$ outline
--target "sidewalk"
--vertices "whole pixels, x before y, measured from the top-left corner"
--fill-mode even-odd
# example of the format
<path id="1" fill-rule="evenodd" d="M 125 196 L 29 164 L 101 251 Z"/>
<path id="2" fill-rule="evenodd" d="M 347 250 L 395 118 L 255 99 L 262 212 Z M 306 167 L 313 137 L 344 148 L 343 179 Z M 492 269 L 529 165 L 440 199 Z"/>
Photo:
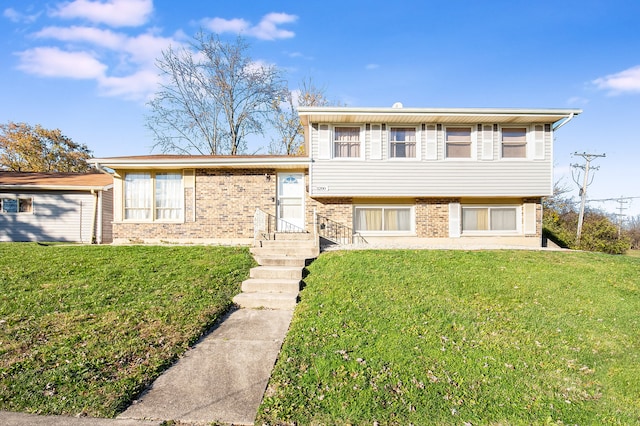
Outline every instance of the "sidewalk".
<path id="1" fill-rule="evenodd" d="M 231 313 L 218 327 L 154 382 L 151 389 L 117 418 L 120 419 L 174 420 L 194 424 L 216 422 L 234 424 L 253 424 L 273 367 L 292 318 L 293 311 L 240 309 Z"/>
<path id="2" fill-rule="evenodd" d="M 74 426 L 159 426 L 163 421 L 174 420 L 179 424 L 206 425 L 214 422 L 238 425 L 253 425 L 256 415 L 273 368 L 293 315 L 292 310 L 267 310 L 239 309 L 230 313 L 219 326 L 185 354 L 181 359 L 154 382 L 150 389 L 116 419 L 81 418 L 58 416 L 38 416 L 20 413 L 0 412 L 0 424 L 15 426 L 65 425 Z"/>

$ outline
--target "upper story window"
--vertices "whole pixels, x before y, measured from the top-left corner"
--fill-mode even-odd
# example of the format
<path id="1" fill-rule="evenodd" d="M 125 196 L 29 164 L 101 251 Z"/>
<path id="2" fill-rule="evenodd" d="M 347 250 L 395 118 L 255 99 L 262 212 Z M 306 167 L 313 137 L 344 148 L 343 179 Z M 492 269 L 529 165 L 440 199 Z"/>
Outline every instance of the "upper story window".
<path id="1" fill-rule="evenodd" d="M 446 158 L 471 158 L 472 148 L 472 132 L 471 127 L 447 127 L 445 134 Z"/>
<path id="2" fill-rule="evenodd" d="M 416 158 L 417 134 L 416 128 L 412 127 L 390 127 L 390 149 L 389 158 Z"/>
<path id="3" fill-rule="evenodd" d="M 527 129 L 523 126 L 518 128 L 502 128 L 502 158 L 526 158 L 527 154 Z"/>
<path id="4" fill-rule="evenodd" d="M 334 157 L 341 158 L 360 158 L 361 143 L 360 138 L 361 131 L 360 127 L 334 127 Z"/>
<path id="5" fill-rule="evenodd" d="M 183 200 L 182 177 L 181 173 L 159 173 L 138 172 L 126 174 L 124 184 L 124 220 L 151 221 L 176 221 L 183 219 Z"/>
<path id="6" fill-rule="evenodd" d="M 33 198 L 0 198 L 0 212 L 5 213 L 33 213 Z"/>

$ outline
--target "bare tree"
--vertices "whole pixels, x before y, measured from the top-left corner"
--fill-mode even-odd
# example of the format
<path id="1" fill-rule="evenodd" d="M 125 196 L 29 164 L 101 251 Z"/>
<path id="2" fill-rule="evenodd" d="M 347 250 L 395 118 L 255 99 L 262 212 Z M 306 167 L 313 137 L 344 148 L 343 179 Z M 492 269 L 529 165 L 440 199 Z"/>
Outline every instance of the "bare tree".
<path id="1" fill-rule="evenodd" d="M 319 107 L 331 105 L 331 102 L 327 99 L 325 88 L 316 86 L 312 78 L 306 78 L 300 83 L 300 87 L 297 98 L 298 106 L 315 106 Z"/>
<path id="2" fill-rule="evenodd" d="M 157 64 L 162 76 L 166 81 L 149 105 L 152 112 L 147 118 L 147 126 L 153 131 L 156 142 L 153 147 L 165 152 L 236 155 L 246 150 L 246 136 L 263 132 L 264 126 L 273 110 L 273 100 L 281 98 L 286 91 L 286 86 L 279 69 L 272 65 L 253 62 L 248 54 L 249 44 L 240 36 L 233 43 L 221 41 L 218 36 L 199 32 L 189 47 L 182 47 L 176 50 L 170 48 L 163 53 Z"/>
<path id="3" fill-rule="evenodd" d="M 275 131 L 275 135 L 270 142 L 269 149 L 269 154 L 278 154 L 295 155 L 304 154 L 303 138 L 304 130 L 301 124 L 297 111 L 297 106 L 327 106 L 331 103 L 327 100 L 325 93 L 324 88 L 320 88 L 314 84 L 312 78 L 307 78 L 300 83 L 300 88 L 294 92 L 287 92 L 281 97 L 274 99 L 272 105 L 274 113 L 272 118 L 271 123 Z"/>
<path id="4" fill-rule="evenodd" d="M 272 104 L 274 113 L 272 117 L 271 123 L 275 132 L 269 145 L 269 154 L 283 154 L 290 155 L 303 154 L 303 129 L 298 115 L 293 96 L 291 92 L 287 92 L 283 97 L 275 99 Z"/>

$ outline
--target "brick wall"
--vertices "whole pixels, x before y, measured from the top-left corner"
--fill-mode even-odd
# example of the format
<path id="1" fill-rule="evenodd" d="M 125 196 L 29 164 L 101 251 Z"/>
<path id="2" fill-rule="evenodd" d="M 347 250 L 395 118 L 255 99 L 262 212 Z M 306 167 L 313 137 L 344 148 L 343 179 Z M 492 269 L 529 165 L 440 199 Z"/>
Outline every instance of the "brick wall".
<path id="1" fill-rule="evenodd" d="M 447 238 L 449 235 L 449 203 L 455 202 L 459 202 L 459 199 L 447 198 L 417 198 L 415 202 L 416 228 L 417 237 L 424 238 Z"/>
<path id="2" fill-rule="evenodd" d="M 276 172 L 272 169 L 196 169 L 195 188 L 185 188 L 185 223 L 114 223 L 114 237 L 118 239 L 131 240 L 170 239 L 242 239 L 253 238 L 253 218 L 256 207 L 275 216 Z M 195 222 L 194 219 L 194 204 L 195 206 Z"/>

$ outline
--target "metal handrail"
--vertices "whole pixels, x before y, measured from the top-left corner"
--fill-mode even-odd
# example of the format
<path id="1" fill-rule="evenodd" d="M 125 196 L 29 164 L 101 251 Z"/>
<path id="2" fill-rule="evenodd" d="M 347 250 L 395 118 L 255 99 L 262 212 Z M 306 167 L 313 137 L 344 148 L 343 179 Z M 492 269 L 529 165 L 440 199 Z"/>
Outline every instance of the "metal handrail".
<path id="1" fill-rule="evenodd" d="M 361 243 L 367 243 L 365 239 L 358 233 L 353 231 L 352 228 L 332 220 L 324 216 L 315 213 L 315 226 L 319 236 L 334 243 L 343 245 L 348 244 L 354 244 L 354 242 Z"/>
<path id="2" fill-rule="evenodd" d="M 277 217 L 263 211 L 259 208 L 257 208 L 254 214 L 254 245 L 259 240 L 266 237 L 266 236 L 276 232 L 289 233 L 306 233 L 306 230 L 298 226 L 281 219 L 275 218 Z"/>

